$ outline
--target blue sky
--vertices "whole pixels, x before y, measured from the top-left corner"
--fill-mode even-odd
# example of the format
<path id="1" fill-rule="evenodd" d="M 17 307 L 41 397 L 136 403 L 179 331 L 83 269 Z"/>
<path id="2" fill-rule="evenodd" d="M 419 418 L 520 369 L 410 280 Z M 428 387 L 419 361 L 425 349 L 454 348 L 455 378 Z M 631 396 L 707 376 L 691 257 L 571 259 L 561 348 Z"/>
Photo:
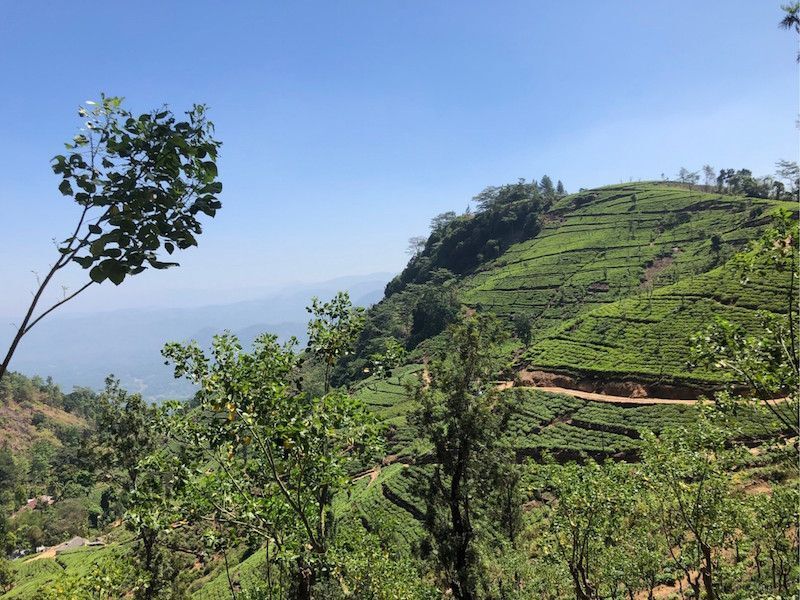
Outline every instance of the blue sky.
<path id="1" fill-rule="evenodd" d="M 76 212 L 58 192 L 48 162 L 80 125 L 74 108 L 102 92 L 125 96 L 131 109 L 146 110 L 164 103 L 179 111 L 198 101 L 208 104 L 224 146 L 220 164 L 224 209 L 207 226 L 198 248 L 181 255 L 181 269 L 143 274 L 115 290 L 107 283 L 73 304 L 71 311 L 144 305 L 177 305 L 249 297 L 270 286 L 403 268 L 407 238 L 424 233 L 431 216 L 448 209 L 461 210 L 484 186 L 549 174 L 570 189 L 674 174 L 682 166 L 748 167 L 761 174 L 770 172 L 776 159 L 797 157 L 798 78 L 795 35 L 777 28 L 780 3 L 768 0 L 670 1 L 484 2 L 348 1 L 332 2 L 190 1 L 71 2 L 4 2 L 0 22 L 0 130 L 4 135 L 0 151 L 0 314 L 13 315 L 25 305 L 34 282 L 31 270 L 45 270 L 53 255 L 52 238 L 63 238 Z"/>

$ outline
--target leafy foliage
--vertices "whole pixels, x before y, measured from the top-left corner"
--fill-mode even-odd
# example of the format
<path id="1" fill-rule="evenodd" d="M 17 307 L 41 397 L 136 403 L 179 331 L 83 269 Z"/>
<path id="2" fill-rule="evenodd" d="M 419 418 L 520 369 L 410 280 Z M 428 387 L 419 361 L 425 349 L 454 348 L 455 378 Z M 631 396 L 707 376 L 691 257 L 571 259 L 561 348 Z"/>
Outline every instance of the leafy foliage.
<path id="1" fill-rule="evenodd" d="M 204 105 L 195 105 L 187 114 L 187 121 L 178 121 L 170 110 L 165 108 L 136 116 L 122 107 L 122 98 L 102 96 L 99 104 L 90 101 L 89 108 L 79 108 L 79 116 L 85 120 L 83 130 L 65 145 L 69 154 L 54 156 L 52 169 L 61 179 L 58 189 L 65 196 L 72 198 L 81 210 L 74 232 L 57 246 L 59 257 L 42 281 L 0 367 L 1 380 L 21 338 L 45 316 L 92 285 L 107 280 L 118 286 L 127 277 L 141 273 L 148 268 L 163 269 L 179 264 L 161 260 L 158 253 L 162 246 L 168 254 L 197 245 L 196 236 L 202 232 L 199 213 L 212 217 L 221 206 L 218 196 L 222 189 L 216 164 L 220 143 L 213 138 L 213 124 L 207 119 Z M 45 289 L 58 271 L 73 263 L 89 271 L 89 281 L 35 317 L 34 313 Z"/>
<path id="2" fill-rule="evenodd" d="M 371 451 L 374 438 L 371 420 L 358 400 L 335 390 L 318 397 L 296 390 L 291 382 L 298 362 L 291 343 L 281 347 L 274 336 L 264 335 L 255 341 L 252 353 L 245 353 L 234 336 L 225 334 L 214 338 L 211 357 L 207 357 L 197 345 L 167 344 L 163 354 L 175 364 L 176 376 L 186 376 L 199 385 L 198 408 L 192 411 L 176 406 L 170 427 L 181 446 L 195 455 L 196 475 L 188 479 L 188 509 L 197 521 L 210 520 L 221 525 L 232 536 L 234 530 L 259 544 L 266 544 L 268 566 L 277 565 L 277 586 L 298 598 L 309 598 L 316 580 L 328 572 L 328 553 L 336 528 L 334 496 L 347 485 L 349 471 L 361 456 Z M 358 328 L 359 314 L 352 310 L 346 296 L 340 295 L 331 304 L 312 303 L 309 350 L 331 365 L 347 350 Z M 209 461 L 218 468 L 210 471 L 198 470 Z M 221 535 L 208 531 L 207 538 Z"/>
<path id="3" fill-rule="evenodd" d="M 492 472 L 502 460 L 496 451 L 505 412 L 496 394 L 492 393 L 491 380 L 499 368 L 495 347 L 502 341 L 503 331 L 493 319 L 485 317 L 467 317 L 448 332 L 450 352 L 430 363 L 430 382 L 423 381 L 415 394 L 421 407 L 413 414 L 412 421 L 420 435 L 431 443 L 436 463 L 424 489 L 426 508 L 425 525 L 434 547 L 437 562 L 446 583 L 455 597 L 464 600 L 475 598 L 479 575 L 479 562 L 476 546 L 475 510 L 479 510 L 478 494 L 485 491 Z"/>

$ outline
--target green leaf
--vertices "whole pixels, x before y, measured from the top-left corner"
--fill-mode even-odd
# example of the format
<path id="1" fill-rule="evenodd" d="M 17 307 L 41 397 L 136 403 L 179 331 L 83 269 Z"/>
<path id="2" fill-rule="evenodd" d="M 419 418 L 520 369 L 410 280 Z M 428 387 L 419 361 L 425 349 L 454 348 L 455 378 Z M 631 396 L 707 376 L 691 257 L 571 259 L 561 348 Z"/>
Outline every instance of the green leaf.
<path id="1" fill-rule="evenodd" d="M 89 275 L 91 280 L 97 283 L 102 283 L 107 277 L 107 276 L 101 267 L 98 265 L 91 269 Z"/>
<path id="2" fill-rule="evenodd" d="M 89 232 L 93 234 L 101 234 L 102 232 L 102 228 L 94 224 L 90 224 L 88 227 Z"/>
<path id="3" fill-rule="evenodd" d="M 63 180 L 59 186 L 59 190 L 63 195 L 68 196 L 73 195 L 73 190 L 68 180 Z"/>
<path id="4" fill-rule="evenodd" d="M 164 269 L 169 268 L 175 266 L 179 266 L 179 263 L 173 262 L 163 262 L 155 260 L 149 260 L 150 266 L 155 269 Z"/>
<path id="5" fill-rule="evenodd" d="M 105 245 L 103 238 L 99 238 L 91 243 L 89 249 L 93 256 L 97 257 L 102 255 Z"/>
<path id="6" fill-rule="evenodd" d="M 202 161 L 202 167 L 209 173 L 206 173 L 213 178 L 218 175 L 218 171 L 217 167 L 215 163 L 211 161 Z"/>
<path id="7" fill-rule="evenodd" d="M 77 257 L 73 258 L 73 261 L 79 264 L 83 269 L 89 268 L 95 261 L 94 257 L 90 256 L 86 256 L 82 257 Z"/>
<path id="8" fill-rule="evenodd" d="M 126 275 L 124 270 L 122 271 L 115 271 L 108 274 L 108 278 L 116 285 L 120 285 L 124 279 Z"/>
<path id="9" fill-rule="evenodd" d="M 127 270 L 125 266 L 115 259 L 112 258 L 101 261 L 100 266 L 106 274 L 109 280 L 116 285 L 121 284 L 127 274 Z"/>

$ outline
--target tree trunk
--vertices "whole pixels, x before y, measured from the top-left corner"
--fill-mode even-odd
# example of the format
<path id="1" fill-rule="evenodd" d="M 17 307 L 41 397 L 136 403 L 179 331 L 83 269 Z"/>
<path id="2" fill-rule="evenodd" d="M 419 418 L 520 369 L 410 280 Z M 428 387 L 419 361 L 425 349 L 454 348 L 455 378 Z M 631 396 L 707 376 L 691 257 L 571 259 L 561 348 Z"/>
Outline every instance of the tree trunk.
<path id="1" fill-rule="evenodd" d="M 577 568 L 571 567 L 570 569 L 573 581 L 574 588 L 576 600 L 592 600 L 592 598 L 584 589 Z"/>
<path id="2" fill-rule="evenodd" d="M 475 596 L 471 584 L 468 571 L 468 555 L 472 540 L 472 532 L 468 506 L 465 506 L 462 513 L 461 498 L 461 490 L 467 467 L 468 451 L 463 448 L 459 448 L 456 467 L 452 476 L 449 494 L 449 503 L 454 537 L 458 541 L 455 545 L 454 569 L 455 575 L 452 587 L 455 598 L 459 600 L 473 600 Z"/>
<path id="3" fill-rule="evenodd" d="M 713 561 L 710 546 L 704 543 L 701 543 L 701 548 L 703 556 L 703 564 L 701 569 L 701 573 L 703 584 L 708 600 L 716 600 L 717 597 L 715 591 L 713 579 Z"/>
<path id="4" fill-rule="evenodd" d="M 296 575 L 297 580 L 295 586 L 295 591 L 294 596 L 295 600 L 312 600 L 312 590 L 315 578 L 313 569 L 302 559 L 298 559 L 298 569 Z"/>

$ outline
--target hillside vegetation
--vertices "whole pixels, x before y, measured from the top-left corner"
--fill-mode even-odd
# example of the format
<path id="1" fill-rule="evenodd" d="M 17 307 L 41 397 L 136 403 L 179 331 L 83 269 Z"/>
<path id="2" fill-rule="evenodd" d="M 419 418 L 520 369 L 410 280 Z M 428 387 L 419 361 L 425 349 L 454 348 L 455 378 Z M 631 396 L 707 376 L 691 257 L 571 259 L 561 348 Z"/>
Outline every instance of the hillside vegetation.
<path id="1" fill-rule="evenodd" d="M 0 447 L 7 447 L 14 452 L 21 454 L 27 452 L 37 441 L 59 446 L 66 435 L 88 428 L 86 417 L 93 409 L 94 394 L 88 390 L 78 389 L 66 395 L 50 379 L 46 380 L 37 377 L 31 378 L 13 372 L 6 375 L 0 382 Z"/>
<path id="2" fill-rule="evenodd" d="M 191 401 L 155 408 L 111 379 L 100 397 L 84 389 L 65 395 L 52 383 L 11 374 L 1 382 L 6 435 L 18 441 L 0 452 L 0 473 L 11 484 L 4 496 L 5 550 L 16 555 L 78 535 L 98 538 L 97 546 L 59 553 L 55 548 L 10 562 L 6 600 L 131 596 L 150 600 L 247 598 L 430 600 L 443 597 L 495 600 L 642 598 L 748 597 L 761 592 L 796 592 L 796 568 L 786 559 L 796 552 L 796 475 L 787 462 L 796 452 L 796 396 L 767 405 L 741 398 L 732 358 L 720 368 L 695 356 L 693 338 L 719 319 L 751 336 L 715 343 L 715 357 L 737 355 L 765 381 L 766 399 L 777 399 L 796 382 L 796 359 L 769 354 L 786 321 L 792 269 L 772 268 L 796 251 L 796 224 L 777 215 L 792 203 L 711 193 L 692 186 L 656 183 L 621 184 L 568 195 L 545 181 L 490 188 L 479 195 L 477 212 L 439 215 L 404 271 L 387 286 L 385 298 L 367 311 L 353 306 L 345 293 L 310 305 L 309 344 L 302 353 L 266 334 L 247 350 L 233 334 L 215 336 L 210 355 L 195 344 L 168 344 L 162 355 L 201 390 Z M 53 494 L 55 505 L 14 513 L 22 501 L 42 493 Z M 743 256 L 777 255 L 768 269 L 745 270 Z M 727 387 L 716 405 L 687 400 Z M 607 392 L 588 399 L 569 394 L 570 387 Z M 698 504 L 692 515 L 681 510 L 689 500 Z M 545 382 L 564 394 L 535 389 Z"/>
<path id="3" fill-rule="evenodd" d="M 661 183 L 637 183 L 610 186 L 546 201 L 537 195 L 495 203 L 476 215 L 454 216 L 435 227 L 423 250 L 388 288 L 386 298 L 372 309 L 347 376 L 362 377 L 371 353 L 381 352 L 387 339 L 398 338 L 411 350 L 436 335 L 457 316 L 459 304 L 496 315 L 529 329 L 529 337 L 519 347 L 517 367 L 563 374 L 575 377 L 643 383 L 660 392 L 672 384 L 687 398 L 725 383 L 727 375 L 689 366 L 690 338 L 715 318 L 724 318 L 749 328 L 758 327 L 757 311 L 784 312 L 786 299 L 779 291 L 788 285 L 788 273 L 770 273 L 743 286 L 740 275 L 726 262 L 761 232 L 779 210 L 797 211 L 794 203 L 705 192 L 696 187 Z M 463 239 L 481 240 L 499 234 L 495 255 L 484 252 L 475 264 L 459 259 L 459 251 L 472 252 L 477 244 L 463 245 Z M 425 352 L 425 343 L 411 356 L 421 360 Z"/>

